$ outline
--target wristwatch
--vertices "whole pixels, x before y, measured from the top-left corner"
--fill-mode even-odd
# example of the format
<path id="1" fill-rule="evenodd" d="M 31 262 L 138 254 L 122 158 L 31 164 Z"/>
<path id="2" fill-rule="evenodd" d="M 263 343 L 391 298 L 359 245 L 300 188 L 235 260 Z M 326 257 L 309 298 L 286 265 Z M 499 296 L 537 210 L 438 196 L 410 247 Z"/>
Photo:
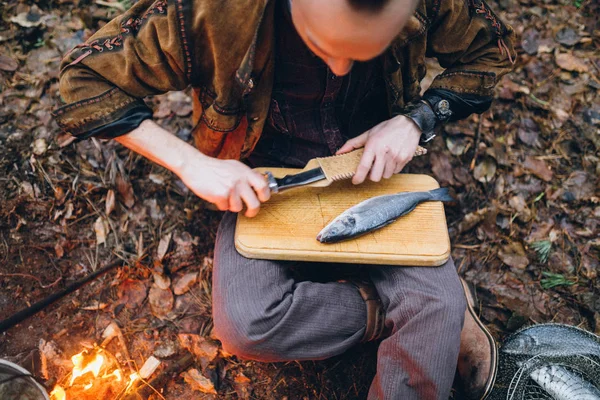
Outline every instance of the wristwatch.
<path id="1" fill-rule="evenodd" d="M 413 120 L 413 122 L 421 129 L 421 142 L 426 143 L 431 141 L 436 136 L 435 129 L 438 125 L 448 122 L 452 115 L 450 104 L 448 100 L 437 97 L 436 98 L 432 98 L 427 101 L 422 99 L 408 104 L 404 109 L 402 114 Z M 429 102 L 434 99 L 433 105 Z"/>

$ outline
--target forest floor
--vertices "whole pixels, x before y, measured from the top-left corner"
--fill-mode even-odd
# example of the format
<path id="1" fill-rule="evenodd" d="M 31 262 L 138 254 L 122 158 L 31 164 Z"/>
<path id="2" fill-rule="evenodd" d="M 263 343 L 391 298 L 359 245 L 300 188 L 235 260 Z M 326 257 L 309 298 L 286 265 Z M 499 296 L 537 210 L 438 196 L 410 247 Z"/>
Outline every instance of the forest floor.
<path id="1" fill-rule="evenodd" d="M 41 369 L 50 388 L 69 374 L 71 355 L 102 341 L 102 334 L 113 321 L 121 328 L 123 342 L 111 341 L 107 347 L 124 369 L 127 350 L 137 369 L 152 355 L 162 361 L 160 370 L 177 363 L 190 350 L 195 356 L 195 367 L 204 378 L 176 375 L 152 398 L 180 399 L 212 398 L 293 399 L 364 399 L 375 372 L 376 343 L 367 343 L 331 359 L 320 361 L 265 363 L 242 361 L 223 352 L 218 341 L 212 338 L 211 297 L 212 248 L 221 213 L 211 210 L 169 172 L 114 143 L 89 140 L 66 145 L 50 112 L 60 105 L 58 73 L 61 56 L 131 4 L 129 0 L 114 2 L 82 0 L 37 0 L 34 5 L 8 0 L 0 8 L 0 287 L 0 320 L 5 318 L 119 257 L 125 266 L 107 274 L 0 336 L 0 358 L 27 365 L 33 353 L 43 353 L 47 364 Z M 518 56 L 515 71 L 499 83 L 491 110 L 446 127 L 429 148 L 429 154 L 414 160 L 405 171 L 432 175 L 444 186 L 450 187 L 456 202 L 446 206 L 453 257 L 461 275 L 477 286 L 482 319 L 499 340 L 527 324 L 550 322 L 570 324 L 600 334 L 600 289 L 597 276 L 600 265 L 600 46 L 599 3 L 594 1 L 498 0 L 490 5 L 517 31 Z M 190 92 L 174 92 L 145 99 L 154 110 L 156 122 L 189 141 L 191 104 Z"/>

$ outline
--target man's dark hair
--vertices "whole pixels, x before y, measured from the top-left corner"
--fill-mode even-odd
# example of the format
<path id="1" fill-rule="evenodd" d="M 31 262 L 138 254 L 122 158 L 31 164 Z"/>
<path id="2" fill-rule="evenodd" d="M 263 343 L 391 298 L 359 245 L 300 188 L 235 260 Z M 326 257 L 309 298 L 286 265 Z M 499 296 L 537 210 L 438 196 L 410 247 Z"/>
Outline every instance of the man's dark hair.
<path id="1" fill-rule="evenodd" d="M 390 0 L 347 0 L 352 8 L 358 11 L 365 11 L 371 13 L 377 13 L 381 11 Z"/>

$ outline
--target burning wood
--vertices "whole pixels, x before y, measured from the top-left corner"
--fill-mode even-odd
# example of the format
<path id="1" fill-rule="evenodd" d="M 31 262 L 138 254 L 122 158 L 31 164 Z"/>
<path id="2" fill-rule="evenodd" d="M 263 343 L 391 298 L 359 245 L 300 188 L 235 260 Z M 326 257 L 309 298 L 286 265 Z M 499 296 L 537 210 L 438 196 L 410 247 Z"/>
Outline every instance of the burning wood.
<path id="1" fill-rule="evenodd" d="M 65 400 L 76 399 L 80 400 L 104 398 L 118 398 L 127 392 L 140 377 L 137 373 L 130 374 L 129 380 L 125 381 L 123 377 L 124 373 L 119 366 L 117 361 L 112 354 L 100 347 L 96 347 L 90 350 L 85 350 L 71 357 L 71 361 L 73 365 L 71 373 L 64 378 L 62 382 L 58 384 L 50 394 L 52 400 Z"/>

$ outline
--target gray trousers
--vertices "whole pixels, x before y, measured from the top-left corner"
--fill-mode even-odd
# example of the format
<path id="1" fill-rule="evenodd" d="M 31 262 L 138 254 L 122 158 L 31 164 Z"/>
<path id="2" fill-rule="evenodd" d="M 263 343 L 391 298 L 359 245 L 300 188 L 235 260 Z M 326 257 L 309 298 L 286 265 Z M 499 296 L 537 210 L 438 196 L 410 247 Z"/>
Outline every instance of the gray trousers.
<path id="1" fill-rule="evenodd" d="M 292 275 L 292 270 L 316 264 L 310 263 L 249 259 L 239 255 L 234 246 L 234 233 L 236 214 L 226 212 L 218 231 L 215 248 L 212 292 L 214 329 L 225 350 L 242 358 L 268 362 L 324 359 L 341 353 L 360 342 L 366 327 L 366 305 L 355 286 L 347 282 L 298 280 Z M 464 296 L 453 261 L 449 261 L 441 267 L 370 266 L 367 271 L 381 298 L 386 314 L 386 326 L 392 334 L 381 341 L 378 350 L 376 375 L 370 388 L 368 399 L 390 399 L 399 400 L 422 399 L 448 399 L 458 359 L 460 337 L 466 305 Z"/>

